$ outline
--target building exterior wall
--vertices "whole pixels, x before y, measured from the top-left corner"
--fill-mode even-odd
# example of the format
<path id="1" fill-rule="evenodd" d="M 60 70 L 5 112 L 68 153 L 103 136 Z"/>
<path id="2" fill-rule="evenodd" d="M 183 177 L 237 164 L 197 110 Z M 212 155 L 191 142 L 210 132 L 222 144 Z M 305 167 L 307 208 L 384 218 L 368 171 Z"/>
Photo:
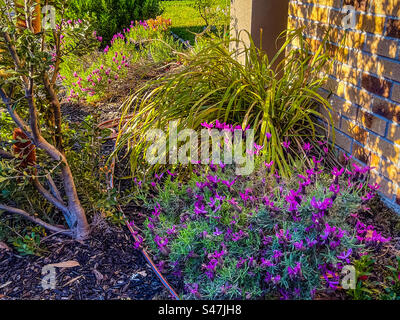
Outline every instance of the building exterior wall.
<path id="1" fill-rule="evenodd" d="M 267 53 L 270 58 L 274 56 L 280 46 L 276 41 L 278 37 L 287 27 L 288 11 L 288 0 L 231 0 L 232 31 L 232 35 L 236 38 L 238 38 L 238 33 L 242 30 L 246 30 L 251 33 L 254 42 L 258 47 L 262 46 L 263 50 Z M 241 33 L 241 39 L 245 41 L 245 43 L 249 44 L 248 38 L 245 33 Z"/>
<path id="2" fill-rule="evenodd" d="M 373 172 L 373 180 L 382 185 L 381 192 L 389 204 L 393 205 L 396 209 L 400 209 L 400 37 L 400 0 L 278 0 L 283 3 L 289 3 L 288 16 L 288 28 L 305 28 L 304 33 L 312 44 L 317 45 L 323 37 L 326 30 L 330 27 L 330 51 L 334 60 L 333 69 L 327 70 L 329 80 L 326 86 L 325 94 L 332 93 L 330 100 L 334 111 L 333 116 L 336 127 L 336 143 L 342 159 L 344 153 L 351 155 L 358 161 L 376 168 Z M 278 13 L 260 9 L 262 6 L 258 0 L 233 0 L 243 8 L 251 4 L 252 12 L 263 16 L 264 21 L 269 24 L 271 20 L 282 19 Z M 342 21 L 349 14 L 342 9 L 347 5 L 353 6 L 356 11 L 354 28 L 344 30 Z M 247 28 L 242 21 L 242 26 L 254 34 L 254 30 L 262 25 L 259 18 L 255 19 L 252 15 L 252 21 L 246 20 Z M 270 4 L 276 0 L 263 0 L 265 8 Z M 270 36 L 266 41 L 274 41 Z M 255 2 L 259 7 L 255 9 Z"/>
<path id="3" fill-rule="evenodd" d="M 332 27 L 330 41 L 337 49 L 343 43 L 342 49 L 336 50 L 334 67 L 329 72 L 329 80 L 326 88 L 333 93 L 330 100 L 333 107 L 337 134 L 337 145 L 341 151 L 351 155 L 360 162 L 375 167 L 374 180 L 382 185 L 381 192 L 391 204 L 400 205 L 400 41 L 400 0 L 289 0 L 289 28 L 305 27 L 304 33 L 310 40 L 318 43 L 328 26 Z M 344 30 L 342 21 L 350 13 L 343 10 L 346 5 L 352 5 L 356 11 L 355 28 Z M 347 36 L 343 38 L 345 31 Z"/>

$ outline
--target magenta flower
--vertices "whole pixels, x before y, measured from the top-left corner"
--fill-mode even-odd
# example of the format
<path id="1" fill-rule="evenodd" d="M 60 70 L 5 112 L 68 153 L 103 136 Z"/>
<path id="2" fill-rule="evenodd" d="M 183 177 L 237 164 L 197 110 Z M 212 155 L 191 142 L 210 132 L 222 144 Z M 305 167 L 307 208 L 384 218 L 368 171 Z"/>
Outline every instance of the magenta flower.
<path id="1" fill-rule="evenodd" d="M 264 162 L 264 164 L 269 171 L 270 171 L 273 165 L 274 165 L 274 161 L 272 161 L 268 163 L 266 162 Z"/>
<path id="2" fill-rule="evenodd" d="M 266 135 L 267 141 L 269 142 L 272 137 L 272 134 L 267 132 Z"/>
<path id="3" fill-rule="evenodd" d="M 287 150 L 289 150 L 291 143 L 290 141 L 286 141 L 282 143 L 282 146 Z"/>
<path id="4" fill-rule="evenodd" d="M 168 238 L 163 238 L 158 235 L 156 235 L 155 240 L 156 243 L 160 249 L 165 247 L 167 246 L 169 241 L 168 242 Z"/>
<path id="5" fill-rule="evenodd" d="M 308 153 L 309 152 L 312 150 L 312 147 L 310 143 L 305 143 L 303 146 L 303 150 Z"/>
<path id="6" fill-rule="evenodd" d="M 209 212 L 205 210 L 205 205 L 203 204 L 196 203 L 195 206 L 194 211 L 196 215 L 203 215 L 208 213 Z"/>
<path id="7" fill-rule="evenodd" d="M 365 196 L 360 198 L 365 202 L 367 202 L 375 197 L 375 194 L 374 194 L 370 192 Z"/>
<path id="8" fill-rule="evenodd" d="M 332 184 L 329 189 L 329 191 L 335 194 L 336 195 L 340 193 L 340 185 Z"/>
<path id="9" fill-rule="evenodd" d="M 372 185 L 369 184 L 368 187 L 373 191 L 377 191 L 382 187 L 378 184 L 376 183 Z"/>
<path id="10" fill-rule="evenodd" d="M 214 125 L 213 124 L 209 124 L 206 122 L 202 123 L 201 122 L 201 126 L 206 127 L 204 128 L 210 129 L 214 128 Z"/>
<path id="11" fill-rule="evenodd" d="M 264 146 L 259 145 L 255 144 L 254 143 L 255 153 L 256 155 L 260 155 L 259 154 L 264 147 Z"/>
<path id="12" fill-rule="evenodd" d="M 333 176 L 338 177 L 342 176 L 345 170 L 344 168 L 340 169 L 340 170 L 336 167 L 334 167 L 332 173 Z"/>
<path id="13" fill-rule="evenodd" d="M 167 233 L 168 235 L 172 235 L 176 233 L 176 226 L 171 227 L 173 228 L 167 230 Z"/>
<path id="14" fill-rule="evenodd" d="M 141 246 L 144 240 L 141 236 L 136 236 L 137 240 L 135 241 L 134 246 L 135 249 L 139 249 Z"/>
<path id="15" fill-rule="evenodd" d="M 229 189 L 235 184 L 236 180 L 230 181 L 224 181 L 226 180 L 222 181 L 221 180 L 222 184 L 226 185 Z"/>

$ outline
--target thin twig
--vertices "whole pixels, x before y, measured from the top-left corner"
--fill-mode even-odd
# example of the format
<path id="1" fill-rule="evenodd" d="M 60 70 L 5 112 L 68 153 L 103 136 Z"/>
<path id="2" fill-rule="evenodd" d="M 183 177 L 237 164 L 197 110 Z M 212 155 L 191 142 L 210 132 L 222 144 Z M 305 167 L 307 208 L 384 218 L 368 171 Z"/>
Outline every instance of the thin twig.
<path id="1" fill-rule="evenodd" d="M 0 204 L 0 210 L 8 212 L 14 214 L 16 214 L 34 223 L 39 225 L 52 232 L 56 232 L 65 234 L 66 235 L 72 235 L 72 232 L 69 230 L 54 226 L 47 223 L 40 219 L 30 215 L 30 214 L 23 210 L 5 205 Z"/>

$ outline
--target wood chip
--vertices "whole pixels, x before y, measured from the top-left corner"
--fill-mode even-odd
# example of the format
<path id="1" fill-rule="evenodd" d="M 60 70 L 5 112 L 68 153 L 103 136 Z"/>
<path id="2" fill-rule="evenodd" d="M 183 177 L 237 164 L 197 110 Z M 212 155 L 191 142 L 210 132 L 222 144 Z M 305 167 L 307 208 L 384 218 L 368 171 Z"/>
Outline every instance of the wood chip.
<path id="1" fill-rule="evenodd" d="M 81 278 L 83 278 L 83 275 L 81 275 L 71 280 L 65 284 L 64 284 L 62 288 L 63 288 L 70 285 Z"/>
<path id="2" fill-rule="evenodd" d="M 12 283 L 12 281 L 8 281 L 8 282 L 2 285 L 0 285 L 0 289 L 2 289 L 6 287 Z"/>
<path id="3" fill-rule="evenodd" d="M 93 268 L 93 272 L 96 278 L 98 284 L 99 283 L 104 279 L 104 277 L 98 270 L 94 269 Z"/>

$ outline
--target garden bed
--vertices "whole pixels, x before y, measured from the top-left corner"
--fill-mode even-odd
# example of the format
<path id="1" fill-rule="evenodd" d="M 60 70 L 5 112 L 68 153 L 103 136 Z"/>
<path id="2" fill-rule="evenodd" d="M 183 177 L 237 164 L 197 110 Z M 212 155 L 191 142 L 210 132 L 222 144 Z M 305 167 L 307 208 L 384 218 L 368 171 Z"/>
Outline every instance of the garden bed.
<path id="1" fill-rule="evenodd" d="M 168 299 L 169 294 L 144 259 L 141 253 L 133 248 L 131 238 L 126 229 L 112 227 L 100 219 L 97 224 L 92 226 L 93 232 L 90 240 L 82 242 L 73 241 L 64 237 L 52 236 L 46 242 L 46 253 L 40 257 L 34 256 L 22 257 L 11 251 L 0 249 L 0 299 L 55 300 L 94 300 L 127 299 L 137 300 Z M 80 266 L 73 267 L 57 268 L 56 290 L 43 290 L 41 285 L 42 277 L 42 268 L 47 265 L 68 262 L 78 263 Z"/>

